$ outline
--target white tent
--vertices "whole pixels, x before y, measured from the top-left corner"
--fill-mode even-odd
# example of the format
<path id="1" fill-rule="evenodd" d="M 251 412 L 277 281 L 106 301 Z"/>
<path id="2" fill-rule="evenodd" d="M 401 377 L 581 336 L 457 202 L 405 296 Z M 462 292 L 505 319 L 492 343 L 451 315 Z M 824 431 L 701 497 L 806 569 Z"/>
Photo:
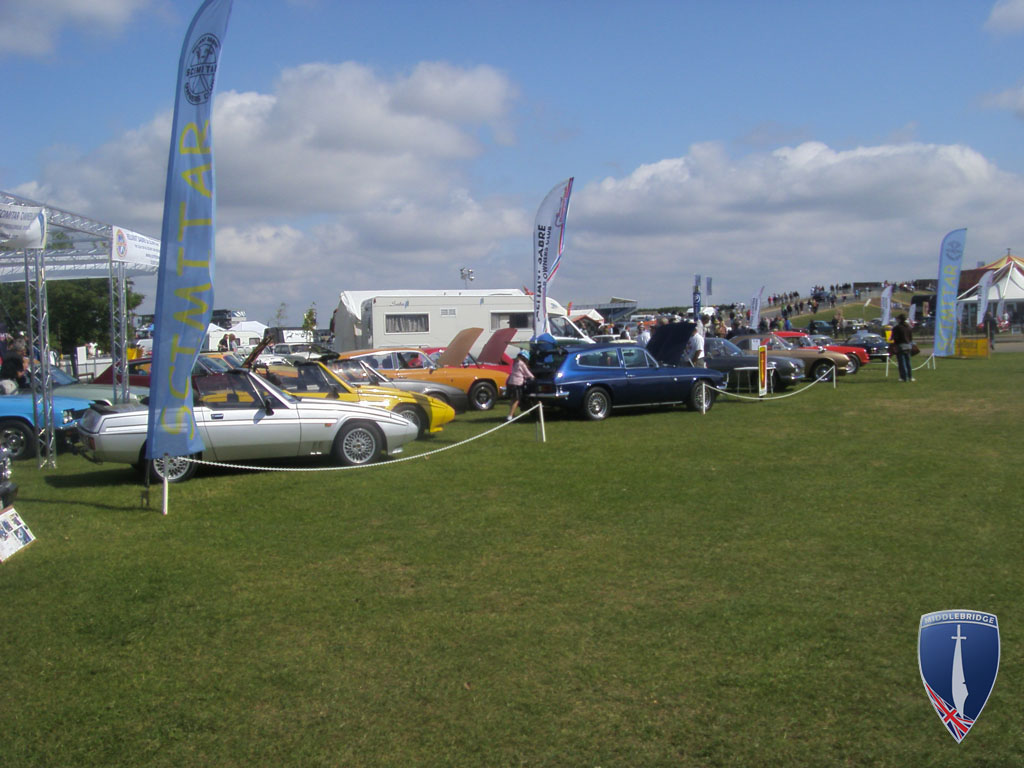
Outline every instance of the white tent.
<path id="1" fill-rule="evenodd" d="M 991 271 L 992 279 L 988 292 L 988 308 L 994 312 L 1002 300 L 1005 304 L 1005 311 L 1011 313 L 1024 311 L 1024 268 L 1019 260 L 1013 257 L 1005 258 L 1003 265 Z M 957 297 L 957 302 L 964 304 L 967 309 L 973 307 L 975 322 L 981 321 L 977 317 L 977 309 L 979 302 L 979 284 L 975 284 L 966 290 Z"/>

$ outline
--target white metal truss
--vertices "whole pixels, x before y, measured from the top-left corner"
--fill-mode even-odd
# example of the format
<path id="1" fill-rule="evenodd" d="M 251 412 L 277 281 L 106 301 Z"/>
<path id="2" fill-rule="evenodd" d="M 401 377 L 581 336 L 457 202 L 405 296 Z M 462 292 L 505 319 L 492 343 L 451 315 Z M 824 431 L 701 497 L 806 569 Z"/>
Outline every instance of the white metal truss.
<path id="1" fill-rule="evenodd" d="M 28 353 L 39 359 L 39 376 L 31 376 L 35 422 L 40 431 L 39 466 L 56 466 L 54 408 L 49 343 L 49 318 L 46 288 L 46 280 L 63 279 L 108 278 L 110 287 L 111 353 L 113 368 L 112 396 L 115 402 L 127 401 L 129 385 L 127 370 L 127 280 L 130 276 L 156 273 L 157 265 L 151 261 L 132 261 L 112 258 L 113 225 L 8 193 L 0 191 L 0 203 L 45 208 L 48 226 L 79 235 L 75 248 L 51 251 L 36 249 L 18 252 L 0 252 L 0 282 L 24 282 L 26 294 L 26 323 L 28 330 Z"/>

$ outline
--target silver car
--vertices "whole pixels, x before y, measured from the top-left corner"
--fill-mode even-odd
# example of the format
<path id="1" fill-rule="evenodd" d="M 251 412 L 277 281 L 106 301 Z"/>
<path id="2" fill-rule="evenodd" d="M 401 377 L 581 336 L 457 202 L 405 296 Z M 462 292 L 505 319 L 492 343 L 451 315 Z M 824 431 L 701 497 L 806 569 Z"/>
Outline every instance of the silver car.
<path id="1" fill-rule="evenodd" d="M 212 461 L 235 461 L 328 454 L 338 463 L 348 465 L 368 464 L 378 459 L 382 453 L 399 454 L 404 444 L 417 438 L 417 426 L 400 415 L 375 407 L 325 400 L 297 399 L 249 371 L 232 371 L 193 377 L 195 422 L 206 449 L 194 457 Z M 111 406 L 95 405 L 81 418 L 79 433 L 84 452 L 92 461 L 130 463 L 160 482 L 165 475 L 170 483 L 188 479 L 196 472 L 196 463 L 175 457 L 147 461 L 145 457 L 148 411 L 145 407 L 124 404 Z"/>

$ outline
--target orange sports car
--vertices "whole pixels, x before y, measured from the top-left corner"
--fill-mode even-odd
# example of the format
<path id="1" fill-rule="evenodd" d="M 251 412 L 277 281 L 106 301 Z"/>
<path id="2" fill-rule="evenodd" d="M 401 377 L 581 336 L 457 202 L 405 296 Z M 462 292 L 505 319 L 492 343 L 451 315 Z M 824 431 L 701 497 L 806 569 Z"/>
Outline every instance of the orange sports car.
<path id="1" fill-rule="evenodd" d="M 414 379 L 436 381 L 456 386 L 468 394 L 471 408 L 482 411 L 492 409 L 499 396 L 504 396 L 508 373 L 488 367 L 463 363 L 473 344 L 483 331 L 479 328 L 470 328 L 459 332 L 434 362 L 423 350 L 410 347 L 381 348 L 349 351 L 338 354 L 340 359 L 360 359 L 394 379 Z"/>

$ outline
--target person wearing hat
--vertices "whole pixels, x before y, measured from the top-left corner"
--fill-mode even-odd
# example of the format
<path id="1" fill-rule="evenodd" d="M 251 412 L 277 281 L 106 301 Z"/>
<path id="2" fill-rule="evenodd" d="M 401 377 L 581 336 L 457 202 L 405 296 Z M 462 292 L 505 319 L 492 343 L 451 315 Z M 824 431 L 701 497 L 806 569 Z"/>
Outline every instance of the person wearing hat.
<path id="1" fill-rule="evenodd" d="M 526 381 L 535 379 L 534 375 L 528 366 L 528 356 L 525 350 L 519 352 L 514 362 L 506 383 L 507 392 L 511 403 L 509 412 L 506 421 L 512 421 L 521 399 Z"/>
<path id="2" fill-rule="evenodd" d="M 913 347 L 912 332 L 905 314 L 899 314 L 897 324 L 891 331 L 891 341 L 895 349 L 899 372 L 899 381 L 904 382 L 914 381 L 911 365 L 911 352 Z"/>

